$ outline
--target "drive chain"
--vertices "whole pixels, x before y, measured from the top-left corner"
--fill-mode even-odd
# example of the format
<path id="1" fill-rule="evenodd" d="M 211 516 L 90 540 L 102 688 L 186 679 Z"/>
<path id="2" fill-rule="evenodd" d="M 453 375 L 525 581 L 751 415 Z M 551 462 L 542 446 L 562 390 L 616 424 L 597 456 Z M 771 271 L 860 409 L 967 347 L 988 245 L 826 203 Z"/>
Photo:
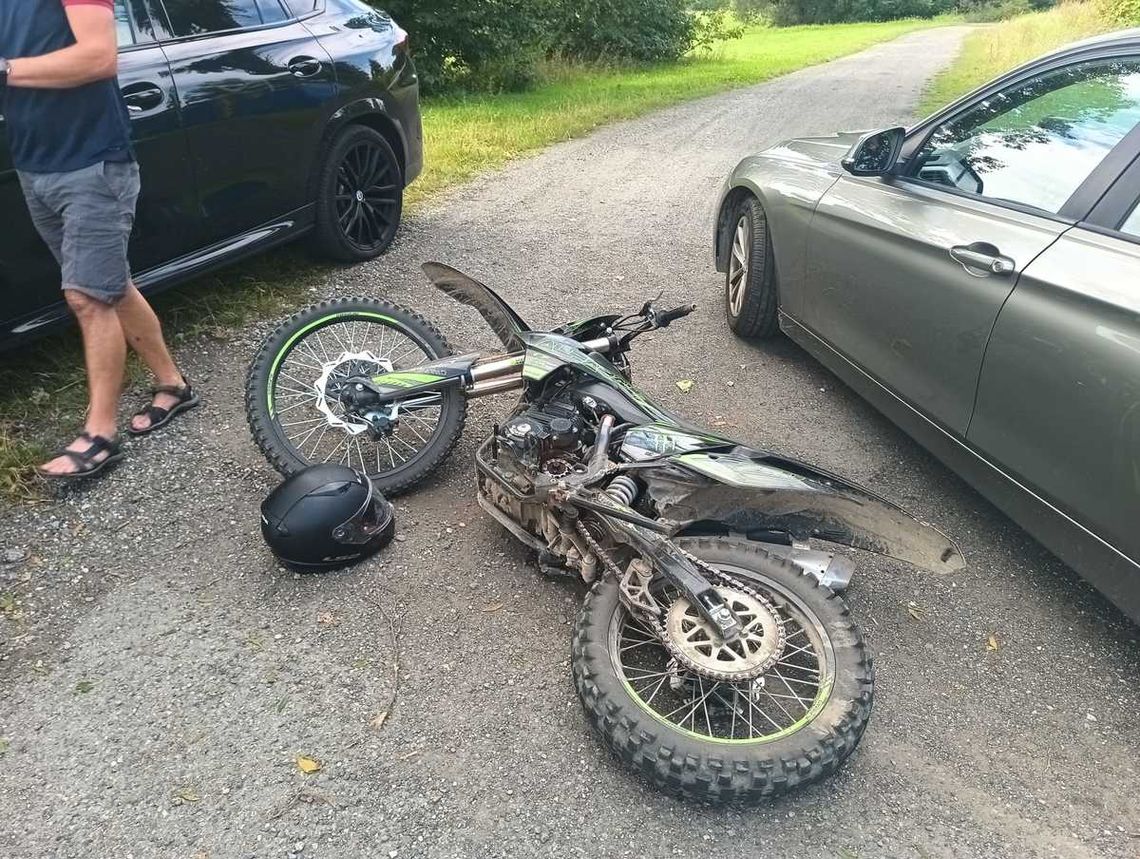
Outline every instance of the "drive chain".
<path id="1" fill-rule="evenodd" d="M 771 615 L 775 622 L 778 637 L 770 655 L 757 667 L 744 674 L 717 671 L 695 663 L 677 647 L 668 634 L 665 619 L 668 611 L 662 610 L 656 614 L 629 605 L 625 606 L 655 635 L 677 663 L 704 677 L 724 682 L 744 682 L 756 679 L 770 669 L 781 657 L 786 645 L 786 632 L 783 618 L 770 600 L 743 582 L 711 566 L 680 547 L 675 547 L 714 584 L 742 592 L 759 602 Z M 576 521 L 576 529 L 606 569 L 621 581 L 624 574 L 610 553 L 602 547 L 581 521 Z"/>

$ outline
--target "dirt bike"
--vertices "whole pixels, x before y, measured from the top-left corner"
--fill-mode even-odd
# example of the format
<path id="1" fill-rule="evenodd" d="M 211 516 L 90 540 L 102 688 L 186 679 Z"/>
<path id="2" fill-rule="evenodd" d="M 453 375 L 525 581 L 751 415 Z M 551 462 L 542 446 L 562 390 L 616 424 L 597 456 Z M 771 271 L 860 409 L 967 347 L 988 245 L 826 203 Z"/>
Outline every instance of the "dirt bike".
<path id="1" fill-rule="evenodd" d="M 467 399 L 520 390 L 522 398 L 474 454 L 478 502 L 489 515 L 534 552 L 544 573 L 577 578 L 589 588 L 573 637 L 571 666 L 579 696 L 593 726 L 617 755 L 661 790 L 713 803 L 774 797 L 832 773 L 857 746 L 871 713 L 874 679 L 871 654 L 841 595 L 854 571 L 850 559 L 809 545 L 811 539 L 868 550 L 936 570 L 956 569 L 963 559 L 951 540 L 889 502 L 831 473 L 694 427 L 657 405 L 631 382 L 628 353 L 638 335 L 667 327 L 692 311 L 692 305 L 664 311 L 649 301 L 636 313 L 595 317 L 535 332 L 490 288 L 447 266 L 428 262 L 424 271 L 439 290 L 478 311 L 503 344 L 504 352 L 455 355 L 442 335 L 421 315 L 383 300 L 340 300 L 321 303 L 286 320 L 265 342 L 250 368 L 246 405 L 253 435 L 270 462 L 284 474 L 317 462 L 340 461 L 368 473 L 378 489 L 392 495 L 422 482 L 453 449 L 463 429 Z"/>

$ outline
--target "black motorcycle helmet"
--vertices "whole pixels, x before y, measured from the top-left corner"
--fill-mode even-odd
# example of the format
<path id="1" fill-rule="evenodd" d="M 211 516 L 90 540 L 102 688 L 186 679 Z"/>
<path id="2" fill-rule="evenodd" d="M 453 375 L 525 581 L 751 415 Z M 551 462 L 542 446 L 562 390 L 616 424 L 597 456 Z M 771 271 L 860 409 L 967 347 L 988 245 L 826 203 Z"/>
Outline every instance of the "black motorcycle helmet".
<path id="1" fill-rule="evenodd" d="M 266 498 L 261 507 L 262 536 L 276 556 L 286 565 L 302 571 L 318 571 L 335 569 L 360 561 L 380 550 L 391 541 L 395 528 L 394 508 L 372 485 L 368 477 L 346 466 L 335 464 L 322 464 L 309 467 L 289 477 Z"/>

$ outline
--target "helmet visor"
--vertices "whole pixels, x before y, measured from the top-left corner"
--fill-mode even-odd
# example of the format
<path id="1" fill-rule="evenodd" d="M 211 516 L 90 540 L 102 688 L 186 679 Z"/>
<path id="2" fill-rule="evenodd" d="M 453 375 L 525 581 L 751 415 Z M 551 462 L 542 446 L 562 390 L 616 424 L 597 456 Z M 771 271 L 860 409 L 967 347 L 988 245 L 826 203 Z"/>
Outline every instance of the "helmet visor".
<path id="1" fill-rule="evenodd" d="M 375 491 L 371 481 L 366 475 L 360 474 L 368 489 L 368 494 L 362 506 L 347 520 L 333 530 L 333 537 L 342 544 L 363 545 L 369 542 L 389 524 L 391 518 L 389 505 L 385 499 Z"/>

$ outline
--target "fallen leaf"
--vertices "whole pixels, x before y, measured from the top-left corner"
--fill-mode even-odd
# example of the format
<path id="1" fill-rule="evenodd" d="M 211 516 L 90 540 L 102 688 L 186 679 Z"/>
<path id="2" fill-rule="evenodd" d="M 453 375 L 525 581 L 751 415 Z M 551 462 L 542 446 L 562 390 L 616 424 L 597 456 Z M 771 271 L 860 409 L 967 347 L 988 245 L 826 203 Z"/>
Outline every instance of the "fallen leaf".
<path id="1" fill-rule="evenodd" d="M 489 604 L 483 607 L 482 611 L 486 613 L 490 613 L 498 611 L 504 607 L 504 603 L 500 602 L 496 602 L 498 603 Z"/>
<path id="2" fill-rule="evenodd" d="M 285 709 L 288 703 L 288 696 L 281 696 L 275 703 L 275 710 L 277 714 L 281 714 Z"/>
<path id="3" fill-rule="evenodd" d="M 75 690 L 76 693 L 89 693 L 94 687 L 94 682 L 87 680 L 81 680 L 76 683 Z"/>
<path id="4" fill-rule="evenodd" d="M 695 383 L 692 379 L 681 379 L 676 382 L 676 387 L 686 394 L 692 389 Z"/>
<path id="5" fill-rule="evenodd" d="M 378 713 L 370 722 L 371 727 L 377 730 L 381 730 L 385 723 L 389 714 L 389 710 L 385 710 Z"/>
<path id="6" fill-rule="evenodd" d="M 8 751 L 10 744 L 10 740 L 6 737 L 0 737 L 0 756 L 4 755 Z"/>
<path id="7" fill-rule="evenodd" d="M 200 801 L 200 797 L 191 787 L 182 787 L 175 793 L 179 798 L 186 802 L 196 802 Z"/>
<path id="8" fill-rule="evenodd" d="M 297 765 L 300 770 L 307 774 L 314 773 L 321 770 L 323 765 L 320 761 L 304 756 L 299 756 L 296 760 Z"/>
<path id="9" fill-rule="evenodd" d="M 337 624 L 339 620 L 332 612 L 327 611 L 323 611 L 317 613 L 317 622 L 326 625 L 333 625 Z"/>
<path id="10" fill-rule="evenodd" d="M 986 644 L 986 650 L 989 652 L 997 651 L 999 648 L 999 643 L 995 636 L 991 634 L 988 638 Z"/>

